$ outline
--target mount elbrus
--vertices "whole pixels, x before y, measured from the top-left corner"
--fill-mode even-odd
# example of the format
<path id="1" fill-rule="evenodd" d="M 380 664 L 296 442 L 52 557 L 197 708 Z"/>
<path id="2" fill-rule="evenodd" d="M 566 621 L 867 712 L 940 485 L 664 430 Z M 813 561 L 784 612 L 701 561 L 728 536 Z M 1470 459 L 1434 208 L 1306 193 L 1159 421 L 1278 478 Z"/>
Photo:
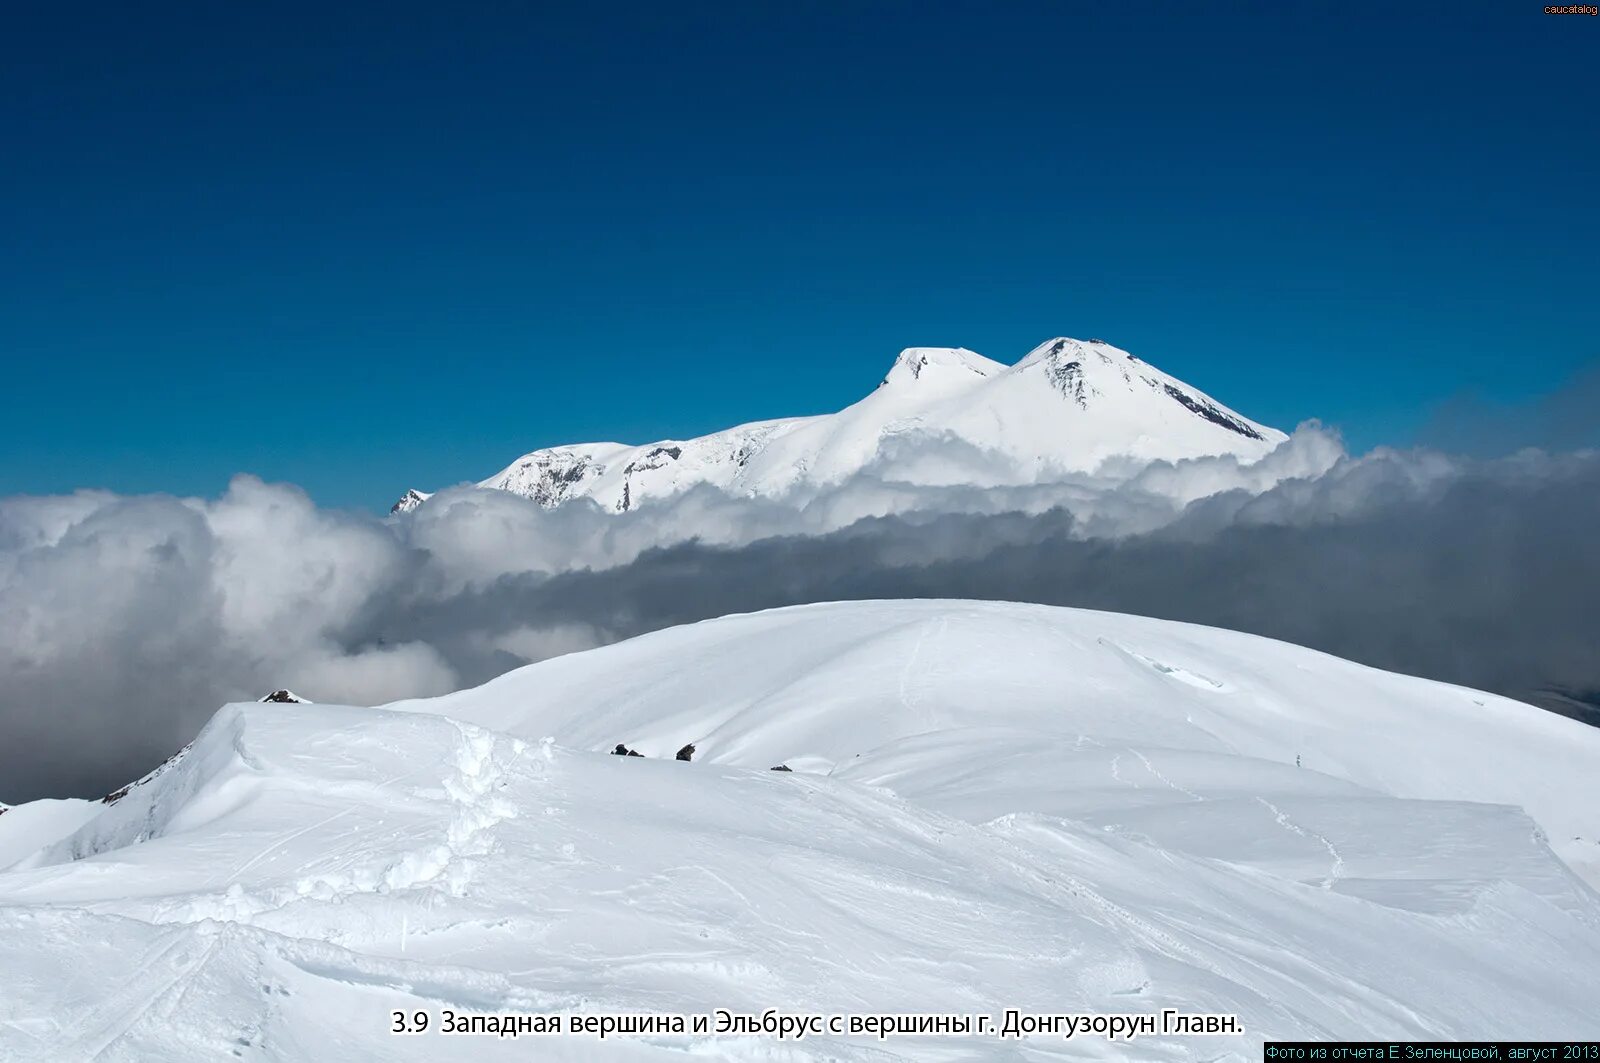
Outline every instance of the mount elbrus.
<path id="1" fill-rule="evenodd" d="M 1010 367 L 963 348 L 907 348 L 874 391 L 838 413 L 753 422 L 688 440 L 664 440 L 638 446 L 609 442 L 559 446 L 529 452 L 477 486 L 520 494 L 550 508 L 584 497 L 615 513 L 706 483 L 743 497 L 778 497 L 800 488 L 828 486 L 875 464 L 894 479 L 915 483 L 972 483 L 976 474 L 1005 482 L 1035 482 L 1055 472 L 1089 472 L 1119 458 L 1134 463 L 1228 454 L 1252 462 L 1284 440 L 1284 433 L 1248 419 L 1180 380 L 1103 341 L 1057 338 L 1040 345 Z M 975 474 L 973 462 L 929 462 L 920 443 L 935 440 L 968 453 L 998 456 Z M 391 510 L 402 514 L 422 504 L 430 494 L 412 489 Z"/>

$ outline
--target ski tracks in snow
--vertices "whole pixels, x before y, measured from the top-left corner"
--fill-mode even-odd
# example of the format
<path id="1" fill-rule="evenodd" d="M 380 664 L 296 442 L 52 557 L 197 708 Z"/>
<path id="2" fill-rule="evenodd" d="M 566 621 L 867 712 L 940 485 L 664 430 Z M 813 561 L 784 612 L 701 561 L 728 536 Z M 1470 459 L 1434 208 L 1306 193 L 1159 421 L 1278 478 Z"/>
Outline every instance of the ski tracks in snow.
<path id="1" fill-rule="evenodd" d="M 1200 801 L 1205 800 L 1202 796 L 1175 783 L 1156 768 L 1144 753 L 1132 747 L 1128 747 L 1127 751 L 1133 754 L 1140 762 L 1147 772 L 1169 788 L 1185 795 L 1193 801 Z"/>
<path id="2" fill-rule="evenodd" d="M 920 695 L 913 688 L 913 676 L 923 647 L 931 633 L 935 639 L 943 636 L 948 627 L 948 617 L 939 616 L 919 626 L 917 637 L 899 674 L 897 689 L 898 699 L 903 706 L 909 709 L 914 709 L 920 700 Z"/>
<path id="3" fill-rule="evenodd" d="M 1266 798 L 1258 796 L 1254 799 L 1270 811 L 1278 825 L 1291 832 L 1302 837 L 1315 839 L 1325 848 L 1331 859 L 1329 874 L 1320 882 L 1321 889 L 1330 890 L 1343 875 L 1345 865 L 1342 856 L 1330 840 L 1320 833 L 1304 828 L 1297 824 L 1281 809 Z"/>
<path id="4" fill-rule="evenodd" d="M 1114 781 L 1136 789 L 1143 789 L 1138 782 L 1122 775 L 1121 764 L 1124 754 L 1130 754 L 1137 759 L 1147 774 L 1169 789 L 1185 796 L 1188 800 L 1198 802 L 1206 800 L 1203 796 L 1175 782 L 1158 769 L 1145 753 L 1133 746 L 1124 746 L 1122 751 L 1114 754 L 1109 763 L 1109 771 Z M 1082 746 L 1082 735 L 1078 745 Z"/>

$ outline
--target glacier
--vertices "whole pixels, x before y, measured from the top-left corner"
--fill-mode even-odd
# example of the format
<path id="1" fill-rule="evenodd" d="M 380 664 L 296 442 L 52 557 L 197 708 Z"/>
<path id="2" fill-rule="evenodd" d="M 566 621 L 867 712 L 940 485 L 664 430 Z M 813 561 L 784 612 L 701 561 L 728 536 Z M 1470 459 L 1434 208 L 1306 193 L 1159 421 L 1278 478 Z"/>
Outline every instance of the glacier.
<path id="1" fill-rule="evenodd" d="M 872 464 L 893 479 L 921 485 L 1020 485 L 1096 470 L 1115 462 L 1136 470 L 1157 461 L 1226 455 L 1256 461 L 1286 439 L 1281 431 L 1256 423 L 1132 354 L 1102 341 L 1061 337 L 1043 343 L 1010 367 L 963 348 L 916 347 L 903 350 L 875 391 L 835 414 L 759 421 L 688 440 L 662 440 L 640 446 L 611 442 L 558 446 L 529 452 L 477 486 L 519 494 L 549 508 L 587 497 L 609 512 L 623 512 L 706 483 L 740 497 L 778 498 L 835 485 Z M 949 462 L 930 455 L 929 440 L 989 458 L 976 479 L 970 462 Z M 432 495 L 411 488 L 391 507 L 394 513 L 410 512 Z"/>

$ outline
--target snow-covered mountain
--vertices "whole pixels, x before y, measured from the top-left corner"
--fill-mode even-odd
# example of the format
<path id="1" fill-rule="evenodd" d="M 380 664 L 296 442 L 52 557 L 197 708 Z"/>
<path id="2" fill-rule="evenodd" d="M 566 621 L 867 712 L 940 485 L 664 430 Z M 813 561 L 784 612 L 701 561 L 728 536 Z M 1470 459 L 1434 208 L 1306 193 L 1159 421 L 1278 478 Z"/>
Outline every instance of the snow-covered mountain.
<path id="1" fill-rule="evenodd" d="M 877 389 L 836 414 L 755 422 L 689 440 L 665 440 L 640 446 L 604 442 L 555 447 L 528 453 L 478 486 L 514 492 L 551 507 L 576 498 L 591 498 L 607 510 L 620 512 L 705 482 L 738 495 L 770 497 L 836 483 L 874 463 L 889 477 L 922 484 L 973 482 L 973 462 L 950 459 L 953 449 L 991 457 L 981 475 L 997 483 L 1027 483 L 1059 473 L 1092 471 L 1110 459 L 1127 458 L 1136 463 L 1224 454 L 1255 460 L 1284 440 L 1284 434 L 1243 417 L 1196 389 L 1104 341 L 1057 338 L 1040 345 L 1011 367 L 961 348 L 910 348 L 901 353 Z M 412 510 L 430 496 L 411 489 L 393 507 L 394 513 Z"/>
<path id="2" fill-rule="evenodd" d="M 1264 1038 L 1600 1038 L 1592 988 L 1600 981 L 1600 731 L 1502 697 L 1375 670 L 1261 637 L 1115 614 L 1005 603 L 905 601 L 804 606 L 689 625 L 529 666 L 468 692 L 379 708 L 247 703 L 224 707 L 180 758 L 108 805 L 41 810 L 28 825 L 33 852 L 0 876 L 0 1057 L 9 1060 L 426 1060 L 471 1058 L 812 1060 L 1258 1059 Z M 534 1045 L 440 1032 L 446 1009 L 458 1014 L 711 1016 L 718 1007 L 742 1014 L 986 1014 L 994 1031 L 967 1037 L 810 1034 L 800 1040 L 674 1033 L 538 1036 Z M 1243 1035 L 999 1040 L 1005 1008 L 1031 1013 L 1155 1013 L 1164 1008 L 1237 1015 Z M 425 1034 L 392 1036 L 393 1011 L 429 1017 Z M 0 853 L 12 825 L 26 804 L 0 815 Z M 644 757 L 609 755 L 620 742 Z"/>

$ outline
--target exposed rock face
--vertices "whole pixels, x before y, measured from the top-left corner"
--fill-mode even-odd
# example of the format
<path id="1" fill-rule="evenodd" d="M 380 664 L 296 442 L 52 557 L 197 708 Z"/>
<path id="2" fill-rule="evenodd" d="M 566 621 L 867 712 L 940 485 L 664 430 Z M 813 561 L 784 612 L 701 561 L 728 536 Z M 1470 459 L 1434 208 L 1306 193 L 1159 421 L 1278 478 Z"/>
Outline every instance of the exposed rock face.
<path id="1" fill-rule="evenodd" d="M 102 803 L 109 805 L 115 804 L 136 788 L 146 786 L 176 765 L 190 750 L 192 742 L 184 746 L 160 765 L 143 777 L 112 792 L 101 799 Z"/>
<path id="2" fill-rule="evenodd" d="M 1210 422 L 1251 439 L 1260 440 L 1264 437 L 1241 418 L 1227 413 L 1213 403 L 1191 395 L 1172 385 L 1163 385 L 1166 394 L 1192 412 Z"/>
<path id="3" fill-rule="evenodd" d="M 612 750 L 612 755 L 634 757 L 642 757 L 642 754 L 626 746 L 625 744 L 620 743 Z"/>
<path id="4" fill-rule="evenodd" d="M 408 489 L 392 507 L 390 511 L 392 515 L 407 513 L 419 506 L 429 498 L 431 494 L 412 489 Z"/>
<path id="5" fill-rule="evenodd" d="M 691 743 L 681 748 L 676 755 L 676 760 L 686 762 L 691 761 L 696 749 L 695 744 Z"/>
<path id="6" fill-rule="evenodd" d="M 286 689 L 278 689 L 259 699 L 259 703 L 278 703 L 289 704 L 308 703 L 308 699 L 303 698 Z"/>

